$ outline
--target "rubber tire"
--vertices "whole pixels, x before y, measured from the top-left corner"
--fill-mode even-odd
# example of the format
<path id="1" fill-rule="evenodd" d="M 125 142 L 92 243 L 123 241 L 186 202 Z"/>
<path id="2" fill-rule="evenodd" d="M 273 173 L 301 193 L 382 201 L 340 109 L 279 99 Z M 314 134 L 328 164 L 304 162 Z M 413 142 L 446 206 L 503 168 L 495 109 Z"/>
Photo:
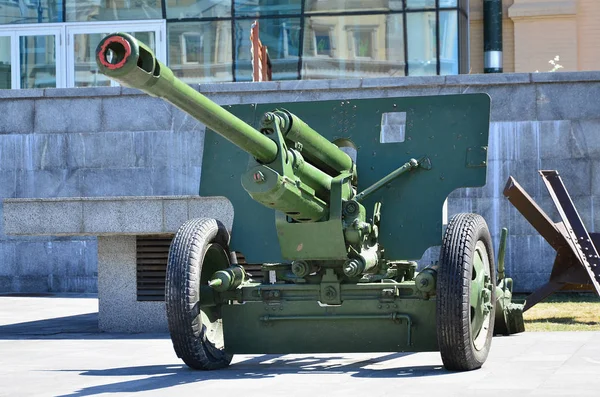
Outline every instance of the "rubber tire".
<path id="1" fill-rule="evenodd" d="M 475 350 L 470 322 L 471 316 L 470 305 L 471 279 L 475 249 L 478 241 L 482 242 L 485 247 L 489 261 L 491 280 L 496 281 L 492 241 L 485 219 L 479 215 L 468 213 L 463 213 L 455 215 L 448 225 L 444 236 L 441 250 L 437 281 L 436 313 L 437 317 L 437 338 L 442 360 L 446 369 L 456 371 L 466 371 L 480 368 L 487 359 L 493 334 L 495 315 L 495 288 L 492 288 L 491 299 L 493 308 L 490 314 L 490 322 L 485 342 L 481 350 Z"/>
<path id="2" fill-rule="evenodd" d="M 166 310 L 169 329 L 174 349 L 176 353 L 190 368 L 202 370 L 211 370 L 223 368 L 230 364 L 232 355 L 226 353 L 223 348 L 216 347 L 206 337 L 206 326 L 202 323 L 202 319 L 197 305 L 200 299 L 200 280 L 207 276 L 202 274 L 204 262 L 204 256 L 210 244 L 219 244 L 228 254 L 229 238 L 229 233 L 222 223 L 214 219 L 199 218 L 187 221 L 178 230 L 170 246 L 167 269 L 165 291 Z"/>

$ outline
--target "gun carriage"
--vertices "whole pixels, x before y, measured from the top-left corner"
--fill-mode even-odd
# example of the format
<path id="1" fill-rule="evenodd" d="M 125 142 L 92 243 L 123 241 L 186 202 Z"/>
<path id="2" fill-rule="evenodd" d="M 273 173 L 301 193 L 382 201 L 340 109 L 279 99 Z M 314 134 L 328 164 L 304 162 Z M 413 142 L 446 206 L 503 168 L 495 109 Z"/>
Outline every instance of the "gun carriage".
<path id="1" fill-rule="evenodd" d="M 490 102 L 486 94 L 364 99 L 221 107 L 178 79 L 147 47 L 128 34 L 119 33 L 105 37 L 97 48 L 97 61 L 101 72 L 122 84 L 166 100 L 197 119 L 217 134 L 206 133 L 201 195 L 226 195 L 234 204 L 235 216 L 232 237 L 222 223 L 214 219 L 193 219 L 183 224 L 172 241 L 167 268 L 166 304 L 169 329 L 176 354 L 189 366 L 198 369 L 214 369 L 228 366 L 234 353 L 398 352 L 440 351 L 445 366 L 453 371 L 477 369 L 486 361 L 494 330 L 506 334 L 522 331 L 522 307 L 511 303 L 511 280 L 504 276 L 503 258 L 496 272 L 492 240 L 483 217 L 469 213 L 454 215 L 443 233 L 442 208 L 449 193 L 459 188 L 485 185 Z M 406 125 L 398 126 L 404 142 L 381 143 L 382 115 L 399 112 Z M 441 245 L 440 260 L 418 272 L 416 262 L 429 246 Z M 243 253 L 247 263 L 260 264 L 262 278 L 251 274 L 237 260 L 236 252 Z M 230 177 L 240 173 L 244 194 Z M 249 161 L 238 155 L 243 151 L 249 153 Z"/>

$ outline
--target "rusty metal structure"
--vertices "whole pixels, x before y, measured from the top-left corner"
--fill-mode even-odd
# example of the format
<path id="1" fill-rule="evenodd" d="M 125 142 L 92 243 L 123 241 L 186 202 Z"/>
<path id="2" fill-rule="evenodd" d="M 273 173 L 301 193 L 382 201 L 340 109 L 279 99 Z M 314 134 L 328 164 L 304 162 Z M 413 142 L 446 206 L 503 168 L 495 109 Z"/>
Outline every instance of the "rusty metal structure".
<path id="1" fill-rule="evenodd" d="M 503 193 L 512 204 L 556 251 L 556 256 L 550 278 L 548 282 L 528 296 L 523 311 L 527 310 L 553 293 L 562 290 L 574 290 L 595 291 L 600 297 L 600 260 L 598 248 L 600 247 L 600 233 L 589 233 L 586 228 L 557 170 L 541 170 L 539 172 L 561 219 L 561 222 L 553 222 L 550 218 L 535 202 L 513 177 L 509 177 Z"/>

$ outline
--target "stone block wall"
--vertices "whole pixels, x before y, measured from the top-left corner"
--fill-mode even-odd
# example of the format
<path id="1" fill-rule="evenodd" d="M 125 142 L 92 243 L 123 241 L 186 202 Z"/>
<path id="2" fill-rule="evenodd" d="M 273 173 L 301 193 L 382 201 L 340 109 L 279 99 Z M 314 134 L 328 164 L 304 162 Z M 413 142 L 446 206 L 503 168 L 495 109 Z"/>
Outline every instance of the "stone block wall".
<path id="1" fill-rule="evenodd" d="M 204 128 L 197 121 L 157 99 L 119 88 L 98 88 L 94 89 L 16 90 L 0 90 L 0 159 L 0 198 L 33 198 L 126 196 L 198 195 Z M 97 292 L 97 243 L 95 237 L 7 237 L 1 225 L 0 230 L 0 292 Z"/>
<path id="2" fill-rule="evenodd" d="M 220 104 L 297 101 L 451 94 L 485 92 L 492 97 L 492 123 L 490 129 L 488 184 L 482 189 L 462 189 L 451 194 L 448 206 L 449 215 L 463 211 L 479 212 L 487 219 L 497 247 L 501 227 L 509 227 L 510 235 L 507 256 L 507 269 L 518 291 L 529 291 L 547 281 L 555 253 L 501 194 L 508 175 L 513 175 L 554 220 L 559 220 L 536 170 L 558 168 L 590 232 L 597 229 L 596 210 L 600 201 L 600 134 L 598 128 L 600 124 L 600 73 L 594 72 L 557 73 L 441 76 L 350 80 L 209 84 L 195 87 Z M 39 197 L 195 195 L 199 189 L 204 129 L 199 123 L 158 99 L 149 97 L 131 89 L 106 87 L 93 89 L 0 90 L 0 188 L 1 198 Z M 97 287 L 95 274 L 96 242 L 94 238 L 9 238 L 0 228 L 0 291 L 94 291 Z M 425 261 L 435 259 L 435 249 L 425 255 Z"/>

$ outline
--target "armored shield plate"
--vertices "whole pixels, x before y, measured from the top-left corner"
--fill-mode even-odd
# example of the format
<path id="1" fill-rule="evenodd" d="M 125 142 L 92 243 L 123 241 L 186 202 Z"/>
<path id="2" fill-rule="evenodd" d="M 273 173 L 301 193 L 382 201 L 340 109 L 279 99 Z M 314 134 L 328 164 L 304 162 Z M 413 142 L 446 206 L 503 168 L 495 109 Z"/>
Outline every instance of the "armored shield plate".
<path id="1" fill-rule="evenodd" d="M 431 169 L 419 168 L 404 174 L 370 196 L 363 202 L 370 217 L 375 201 L 382 202 L 380 238 L 387 259 L 419 259 L 428 247 L 442 244 L 442 210 L 444 201 L 453 190 L 462 187 L 480 187 L 486 184 L 486 167 L 490 112 L 490 97 L 486 94 L 465 94 L 423 97 L 410 97 L 283 103 L 226 106 L 227 109 L 254 127 L 265 112 L 280 108 L 290 110 L 331 142 L 342 138 L 350 140 L 357 149 L 358 191 L 364 190 L 412 158 L 419 159 L 426 157 L 431 161 Z M 240 179 L 248 164 L 248 155 L 214 132 L 208 130 L 205 139 L 200 194 L 204 196 L 224 196 L 230 199 L 235 211 L 232 235 L 231 250 L 243 252 L 248 263 L 280 262 L 281 258 L 273 210 L 265 207 L 251 199 L 241 186 Z M 382 138 L 382 123 L 385 134 Z"/>

